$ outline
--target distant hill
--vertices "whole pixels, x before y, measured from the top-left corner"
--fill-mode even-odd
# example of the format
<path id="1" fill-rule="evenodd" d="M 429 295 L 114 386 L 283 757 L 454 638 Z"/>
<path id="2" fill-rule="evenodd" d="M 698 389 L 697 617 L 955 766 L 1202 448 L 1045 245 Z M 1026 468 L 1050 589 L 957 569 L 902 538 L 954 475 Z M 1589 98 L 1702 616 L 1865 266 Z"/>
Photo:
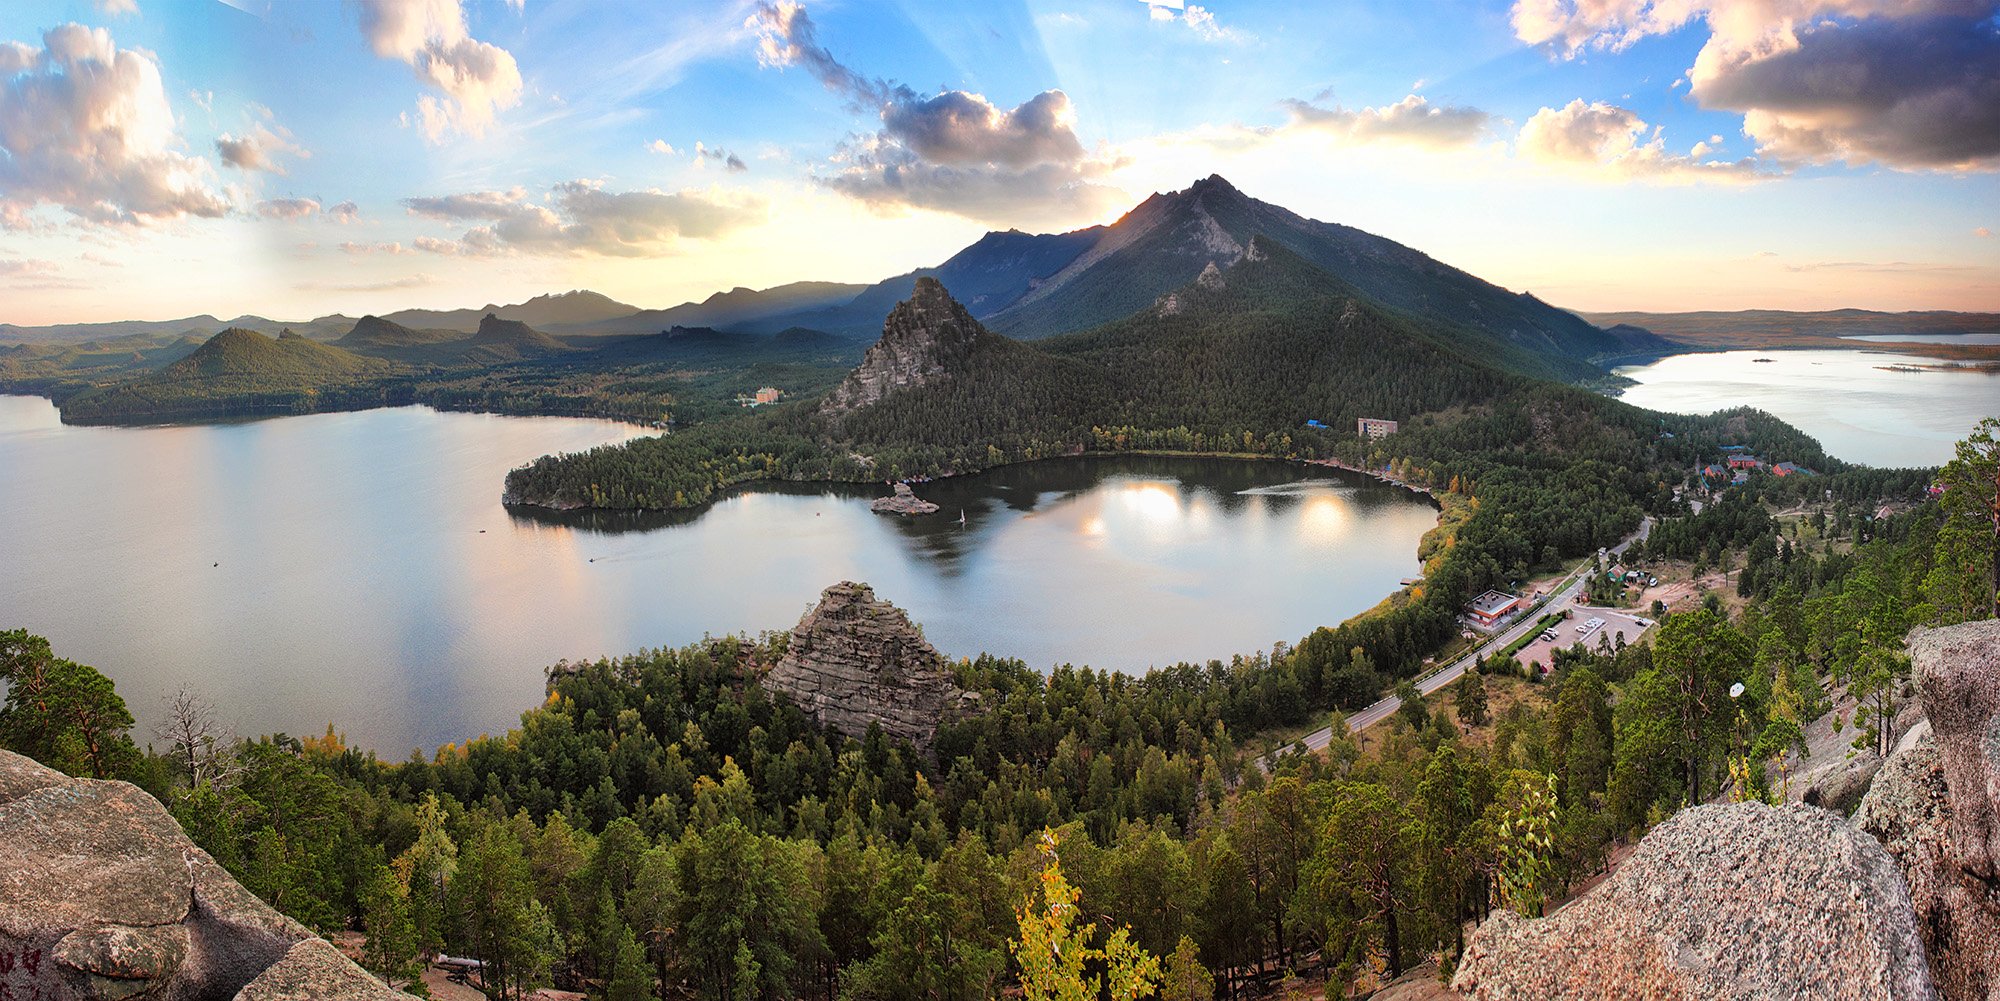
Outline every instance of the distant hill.
<path id="1" fill-rule="evenodd" d="M 467 343 L 468 351 L 484 352 L 495 360 L 543 356 L 570 350 L 564 343 L 522 321 L 502 318 L 489 313 L 481 321 L 474 336 Z"/>
<path id="2" fill-rule="evenodd" d="M 314 341 L 287 330 L 275 338 L 244 328 L 229 328 L 214 336 L 188 356 L 163 368 L 157 377 L 164 381 L 246 377 L 262 379 L 331 379 L 383 373 L 393 367 L 384 361 L 366 358 L 337 347 Z"/>
<path id="3" fill-rule="evenodd" d="M 381 317 L 370 315 L 358 319 L 347 334 L 332 342 L 336 346 L 361 353 L 380 351 L 397 351 L 445 342 L 465 339 L 463 332 L 440 329 L 414 329 Z"/>
<path id="4" fill-rule="evenodd" d="M 1941 311 L 1885 312 L 1856 309 L 1807 312 L 1771 310 L 1705 311 L 1674 313 L 1630 312 L 1581 313 L 1582 318 L 1605 327 L 1622 326 L 1640 328 L 1690 346 L 1715 348 L 1856 347 L 1855 342 L 1840 342 L 1837 338 L 1891 334 L 1951 335 L 2000 332 L 2000 314 Z"/>
<path id="5" fill-rule="evenodd" d="M 626 316 L 639 312 L 638 308 L 588 290 L 575 290 L 570 292 L 537 296 L 522 303 L 502 306 L 490 303 L 477 309 L 435 310 L 413 309 L 385 314 L 383 318 L 410 328 L 438 328 L 475 334 L 486 316 L 521 322 L 537 328 L 581 326 Z"/>
<path id="6" fill-rule="evenodd" d="M 277 338 L 243 328 L 230 328 L 213 336 L 189 354 L 148 375 L 80 392 L 61 401 L 65 421 L 130 423 L 305 412 L 327 408 L 327 400 L 355 391 L 370 401 L 382 400 L 380 392 L 369 388 L 400 368 L 384 359 L 366 357 L 283 330 Z"/>
<path id="7" fill-rule="evenodd" d="M 1381 305 L 1485 333 L 1500 343 L 1552 360 L 1558 375 L 1575 379 L 1596 374 L 1586 362 L 1632 352 L 1633 345 L 1527 293 L 1511 292 L 1387 239 L 1351 227 L 1307 219 L 1286 209 L 1248 197 L 1219 176 L 1211 176 L 1182 191 L 1154 195 L 1105 230 L 1091 248 L 1013 303 L 986 318 L 995 329 L 1029 338 L 1079 330 L 1128 316 L 1162 294 L 1194 279 L 1210 264 L 1224 266 L 1241 257 L 1255 235 L 1286 248 Z"/>
<path id="8" fill-rule="evenodd" d="M 637 311 L 625 316 L 570 328 L 555 328 L 564 333 L 584 335 L 653 334 L 679 327 L 741 328 L 754 332 L 771 332 L 794 324 L 776 318 L 813 314 L 849 303 L 865 286 L 842 283 L 806 281 L 757 290 L 740 287 L 724 292 L 717 292 L 701 302 L 691 302 L 664 309 Z"/>

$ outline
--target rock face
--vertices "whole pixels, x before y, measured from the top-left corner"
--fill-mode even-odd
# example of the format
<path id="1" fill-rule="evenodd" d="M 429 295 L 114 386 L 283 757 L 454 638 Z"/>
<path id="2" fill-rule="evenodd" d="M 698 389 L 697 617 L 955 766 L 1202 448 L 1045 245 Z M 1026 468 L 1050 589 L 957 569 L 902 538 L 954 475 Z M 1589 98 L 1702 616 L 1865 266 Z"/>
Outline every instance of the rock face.
<path id="1" fill-rule="evenodd" d="M 1611 879 L 1545 919 L 1531 920 L 1500 911 L 1476 931 L 1453 981 L 1454 990 L 1478 999 L 1626 998 L 1667 999 L 1738 999 L 1795 998 L 1914 1001 L 1936 997 L 1911 905 L 1896 865 L 1878 843 L 1827 811 L 1798 804 L 1775 807 L 1750 803 L 1694 807 L 1655 828 Z"/>
<path id="2" fill-rule="evenodd" d="M 879 723 L 886 734 L 927 750 L 940 722 L 963 709 L 974 698 L 953 685 L 944 659 L 924 638 L 901 609 L 877 598 L 866 583 L 843 582 L 826 588 L 819 603 L 794 627 L 786 654 L 764 679 L 765 687 L 785 695 L 820 722 L 854 738 L 864 736 L 871 724 Z"/>
<path id="3" fill-rule="evenodd" d="M 1931 734 L 1906 743 L 1890 756 L 1853 818 L 1860 828 L 1878 837 L 1903 871 L 1924 937 L 1926 950 L 1941 995 L 1951 1001 L 2000 1001 L 2000 880 L 1994 875 L 2000 836 L 2000 622 L 1988 621 L 1920 632 L 1911 638 L 1910 649 Z"/>
<path id="4" fill-rule="evenodd" d="M 836 417 L 873 403 L 898 390 L 924 385 L 946 375 L 970 354 L 976 341 L 988 334 L 964 306 L 957 302 L 934 277 L 917 279 L 911 298 L 896 305 L 887 317 L 881 338 L 866 351 L 860 364 L 821 404 L 821 413 Z"/>
<path id="5" fill-rule="evenodd" d="M 74 779 L 12 752 L 0 751 L 0 998 L 28 1001 L 141 997 L 148 999 L 269 999 L 303 997 L 391 1001 L 408 996 L 388 989 L 308 930 L 256 899 L 190 841 L 157 801 L 129 783 Z M 279 984 L 312 983 L 311 993 L 285 993 Z"/>
<path id="6" fill-rule="evenodd" d="M 899 482 L 894 485 L 892 496 L 879 498 L 871 502 L 871 510 L 877 513 L 899 514 L 908 516 L 934 514 L 938 509 L 938 505 L 917 498 L 908 484 Z"/>

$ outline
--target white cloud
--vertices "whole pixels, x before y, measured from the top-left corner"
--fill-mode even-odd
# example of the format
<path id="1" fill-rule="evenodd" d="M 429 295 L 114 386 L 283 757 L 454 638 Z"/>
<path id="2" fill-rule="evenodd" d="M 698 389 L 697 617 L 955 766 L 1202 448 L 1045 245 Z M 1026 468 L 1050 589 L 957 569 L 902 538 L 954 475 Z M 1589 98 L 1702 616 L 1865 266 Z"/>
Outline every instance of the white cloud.
<path id="1" fill-rule="evenodd" d="M 280 156 L 290 156 L 303 159 L 310 158 L 311 153 L 296 142 L 289 130 L 280 125 L 254 120 L 250 127 L 239 137 L 226 132 L 215 141 L 218 155 L 225 164 L 246 171 L 261 171 L 281 175 L 288 171 L 276 158 Z"/>
<path id="2" fill-rule="evenodd" d="M 1690 94 L 1701 107 L 1742 113 L 1745 133 L 1758 142 L 1760 154 L 1794 163 L 1877 162 L 1901 169 L 1984 170 L 2000 168 L 2000 34 L 1993 26 L 2000 0 L 1516 0 L 1512 19 L 1518 37 L 1568 58 L 1591 49 L 1618 50 L 1700 20 L 1709 33 L 1686 77 Z"/>
<path id="3" fill-rule="evenodd" d="M 1059 90 L 1044 91 L 1010 110 L 998 107 L 983 95 L 950 89 L 926 97 L 903 85 L 866 76 L 845 65 L 816 41 L 815 28 L 801 4 L 793 0 L 759 3 L 745 24 L 756 33 L 759 62 L 772 67 L 800 66 L 858 110 L 875 112 L 881 128 L 845 144 L 835 153 L 835 172 L 818 180 L 827 187 L 878 208 L 917 207 L 960 215 L 992 224 L 1059 223 L 1100 214 L 1123 196 L 1098 182 L 1120 162 L 1114 153 L 1087 151 L 1074 133 L 1075 111 L 1067 95 Z"/>
<path id="4" fill-rule="evenodd" d="M 100 14 L 109 17 L 114 17 L 139 14 L 139 7 L 136 0 L 94 0 L 94 5 Z"/>
<path id="5" fill-rule="evenodd" d="M 1434 148 L 1447 148 L 1469 145 L 1485 134 L 1494 121 L 1493 116 L 1480 109 L 1464 106 L 1435 106 L 1419 95 L 1412 93 L 1399 102 L 1375 108 L 1346 109 L 1338 107 L 1327 109 L 1302 100 L 1288 100 L 1283 103 L 1292 119 L 1289 128 L 1320 131 L 1351 141 L 1393 141 Z"/>
<path id="6" fill-rule="evenodd" d="M 646 149 L 651 152 L 664 155 L 673 156 L 678 155 L 677 149 L 663 140 L 655 139 L 651 143 L 647 144 Z"/>
<path id="7" fill-rule="evenodd" d="M 321 203 L 315 198 L 279 198 L 257 202 L 253 210 L 259 216 L 266 219 L 290 221 L 299 221 L 317 216 L 321 209 Z"/>
<path id="8" fill-rule="evenodd" d="M 653 256 L 670 250 L 677 240 L 709 240 L 764 219 L 768 208 L 763 200 L 746 196 L 729 199 L 699 192 L 608 191 L 597 181 L 578 180 L 556 185 L 542 204 L 529 200 L 524 188 L 405 199 L 402 204 L 411 215 L 446 221 L 484 223 L 465 232 L 455 244 L 419 236 L 414 245 L 427 252 L 484 255 L 515 253 L 550 255 L 589 254 L 612 256 Z"/>
<path id="9" fill-rule="evenodd" d="M 1200 5 L 1187 3 L 1183 0 L 1140 0 L 1148 5 L 1150 19 L 1156 22 L 1178 22 L 1185 25 L 1199 38 L 1205 41 L 1241 41 L 1246 38 L 1241 32 L 1224 27 L 1217 22 L 1212 11 Z"/>
<path id="10" fill-rule="evenodd" d="M 498 110 L 518 105 L 524 83 L 513 55 L 505 49 L 470 37 L 460 0 L 361 0 L 360 25 L 364 36 L 377 56 L 408 62 L 418 78 L 442 94 L 420 96 L 415 120 L 429 141 L 437 144 L 453 133 L 480 136 L 493 121 Z"/>
<path id="11" fill-rule="evenodd" d="M 1652 127 L 1631 110 L 1601 102 L 1587 103 L 1577 98 L 1561 109 L 1543 107 L 1520 129 L 1516 151 L 1522 157 L 1559 168 L 1607 178 L 1647 180 L 1672 183 L 1698 182 L 1747 183 L 1780 176 L 1762 169 L 1754 159 L 1732 161 L 1706 160 L 1667 152 L 1661 130 Z"/>
<path id="12" fill-rule="evenodd" d="M 339 249 L 348 254 L 354 256 L 381 254 L 396 256 L 415 252 L 398 242 L 350 242 L 339 243 Z"/>
<path id="13" fill-rule="evenodd" d="M 213 170 L 209 162 L 184 155 L 176 120 L 163 88 L 160 68 L 149 53 L 116 47 L 108 30 L 68 24 L 46 31 L 40 48 L 19 42 L 0 42 L 0 228 L 25 227 L 37 206 L 54 204 L 84 222 L 132 224 L 190 216 L 219 217 L 228 212 L 227 198 L 212 188 Z"/>
<path id="14" fill-rule="evenodd" d="M 0 276 L 16 277 L 39 276 L 53 274 L 58 270 L 54 262 L 42 259 L 24 258 L 13 259 L 0 259 Z"/>
<path id="15" fill-rule="evenodd" d="M 337 223 L 344 224 L 352 223 L 359 218 L 360 212 L 357 204 L 351 200 L 346 200 L 324 209 L 326 216 Z"/>

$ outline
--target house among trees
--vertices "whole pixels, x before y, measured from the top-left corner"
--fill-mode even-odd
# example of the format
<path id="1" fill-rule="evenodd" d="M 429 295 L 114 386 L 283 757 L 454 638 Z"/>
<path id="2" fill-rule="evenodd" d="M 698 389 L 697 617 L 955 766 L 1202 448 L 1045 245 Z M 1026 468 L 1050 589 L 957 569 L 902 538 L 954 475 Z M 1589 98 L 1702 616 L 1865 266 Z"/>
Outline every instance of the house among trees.
<path id="1" fill-rule="evenodd" d="M 1772 467 L 1773 473 L 1780 477 L 1795 475 L 1812 476 L 1817 475 L 1812 469 L 1787 461 L 1778 463 Z"/>
<path id="2" fill-rule="evenodd" d="M 1762 459 L 1754 455 L 1746 453 L 1739 453 L 1728 456 L 1726 461 L 1729 468 L 1733 470 L 1750 470 L 1763 468 L 1766 464 Z"/>
<path id="3" fill-rule="evenodd" d="M 1394 420 L 1362 417 L 1357 421 L 1357 432 L 1360 437 L 1370 441 L 1379 440 L 1389 435 L 1396 433 L 1398 429 L 1398 422 Z"/>
<path id="4" fill-rule="evenodd" d="M 766 386 L 757 390 L 754 397 L 755 401 L 759 404 L 769 404 L 778 402 L 782 395 L 782 391 L 778 388 Z"/>
<path id="5" fill-rule="evenodd" d="M 1494 590 L 1488 590 L 1473 600 L 1467 607 L 1466 611 L 1473 625 L 1484 631 L 1489 631 L 1512 617 L 1522 607 L 1522 598 Z"/>

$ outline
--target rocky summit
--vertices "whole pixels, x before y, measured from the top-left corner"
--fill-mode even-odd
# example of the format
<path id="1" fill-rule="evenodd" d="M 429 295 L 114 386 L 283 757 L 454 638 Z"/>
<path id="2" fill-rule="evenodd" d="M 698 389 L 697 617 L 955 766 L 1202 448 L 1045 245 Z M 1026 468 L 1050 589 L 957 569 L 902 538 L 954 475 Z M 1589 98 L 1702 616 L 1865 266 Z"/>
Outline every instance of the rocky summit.
<path id="1" fill-rule="evenodd" d="M 1744 803 L 1688 808 L 1653 830 L 1611 879 L 1546 918 L 1531 920 L 1503 910 L 1478 928 L 1451 985 L 1466 997 L 1496 1001 L 1557 998 L 1738 999 L 1795 998 L 1916 1001 L 1937 997 L 1903 879 L 1883 846 L 1830 812 L 1797 803 L 1779 807 Z"/>
<path id="2" fill-rule="evenodd" d="M 939 724 L 967 707 L 977 697 L 961 691 L 951 679 L 945 659 L 928 643 L 903 610 L 878 598 L 867 584 L 843 581 L 825 589 L 818 604 L 793 628 L 786 654 L 764 679 L 765 688 L 784 695 L 825 725 L 855 738 L 865 735 L 872 724 L 879 724 L 886 734 L 927 750 Z"/>
<path id="3" fill-rule="evenodd" d="M 910 298 L 896 305 L 886 319 L 880 339 L 867 349 L 859 366 L 829 394 L 820 412 L 836 417 L 876 402 L 897 390 L 924 385 L 946 375 L 970 354 L 976 341 L 987 331 L 934 277 L 918 278 Z"/>
<path id="4" fill-rule="evenodd" d="M 0 998 L 41 1001 L 126 998 L 259 1001 L 317 998 L 394 1001 L 408 996 L 390 990 L 327 943 L 244 890 L 220 865 L 193 844 L 157 800 L 129 783 L 71 778 L 20 755 L 0 750 Z"/>
<path id="5" fill-rule="evenodd" d="M 1939 993 L 1949 1001 L 1993 1001 L 2000 998 L 2000 880 L 1994 875 L 1996 838 L 2000 838 L 2000 621 L 1988 621 L 1917 632 L 1909 644 L 1919 685 L 1919 695 L 1932 731 L 1903 743 L 1884 765 L 1853 818 L 1860 828 L 1878 837 L 1903 871 Z"/>

